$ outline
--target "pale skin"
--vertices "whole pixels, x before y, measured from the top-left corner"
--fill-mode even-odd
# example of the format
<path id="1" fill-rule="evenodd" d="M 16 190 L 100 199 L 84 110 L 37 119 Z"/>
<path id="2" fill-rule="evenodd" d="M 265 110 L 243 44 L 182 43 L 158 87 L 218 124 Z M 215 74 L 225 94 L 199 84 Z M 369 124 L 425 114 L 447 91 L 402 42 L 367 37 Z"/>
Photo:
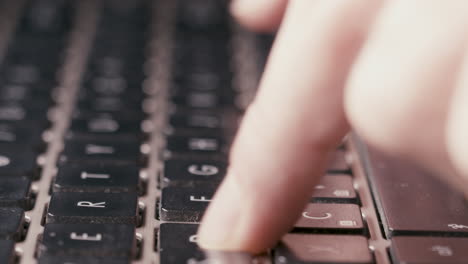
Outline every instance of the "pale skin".
<path id="1" fill-rule="evenodd" d="M 232 4 L 232 14 L 243 24 L 252 29 L 263 31 L 278 30 L 278 34 L 256 98 L 246 113 L 230 154 L 230 169 L 204 216 L 198 235 L 199 246 L 209 249 L 258 253 L 275 245 L 282 235 L 291 228 L 310 196 L 311 191 L 323 173 L 327 156 L 351 129 L 369 144 L 392 155 L 403 157 L 429 169 L 460 190 L 468 194 L 468 0 L 235 0 Z"/>

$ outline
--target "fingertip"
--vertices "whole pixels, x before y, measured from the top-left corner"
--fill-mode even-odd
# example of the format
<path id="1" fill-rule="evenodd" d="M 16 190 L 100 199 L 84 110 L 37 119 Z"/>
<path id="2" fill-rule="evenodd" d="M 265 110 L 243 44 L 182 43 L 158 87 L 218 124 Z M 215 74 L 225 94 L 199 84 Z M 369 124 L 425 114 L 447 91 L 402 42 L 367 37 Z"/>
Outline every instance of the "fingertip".
<path id="1" fill-rule="evenodd" d="M 276 31 L 280 24 L 287 4 L 287 0 L 235 0 L 231 2 L 230 11 L 240 24 L 252 30 L 260 32 L 272 32 Z"/>

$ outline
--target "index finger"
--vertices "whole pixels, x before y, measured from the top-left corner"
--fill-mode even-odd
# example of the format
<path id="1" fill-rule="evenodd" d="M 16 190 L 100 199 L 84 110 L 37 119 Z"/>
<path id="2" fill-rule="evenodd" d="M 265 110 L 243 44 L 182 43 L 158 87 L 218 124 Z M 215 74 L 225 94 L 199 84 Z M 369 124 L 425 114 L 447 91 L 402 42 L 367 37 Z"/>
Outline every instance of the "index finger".
<path id="1" fill-rule="evenodd" d="M 379 1 L 321 1 L 297 0 L 290 1 L 257 96 L 247 112 L 233 146 L 230 158 L 230 168 L 226 179 L 221 185 L 203 219 L 199 232 L 198 242 L 202 247 L 210 249 L 236 251 L 260 252 L 273 245 L 293 225 L 324 169 L 328 152 L 335 147 L 348 130 L 343 107 L 343 87 L 351 64 L 359 49 L 369 21 L 378 5 Z"/>

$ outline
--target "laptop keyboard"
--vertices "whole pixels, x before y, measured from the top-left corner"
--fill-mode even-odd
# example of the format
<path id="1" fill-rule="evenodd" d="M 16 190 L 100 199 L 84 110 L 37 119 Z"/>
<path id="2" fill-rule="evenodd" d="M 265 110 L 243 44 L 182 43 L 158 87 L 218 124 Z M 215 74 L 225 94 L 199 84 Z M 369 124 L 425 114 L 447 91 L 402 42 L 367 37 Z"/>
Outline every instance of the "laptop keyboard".
<path id="1" fill-rule="evenodd" d="M 227 2 L 219 0 L 137 1 L 3 0 L 0 6 L 0 263 L 142 263 L 181 264 L 210 263 L 196 244 L 198 223 L 227 170 L 229 148 L 244 110 L 252 99 L 273 40 L 272 36 L 255 34 L 239 27 L 228 15 Z M 335 152 L 320 183 L 315 187 L 309 203 L 295 225 L 276 247 L 248 262 L 243 254 L 231 259 L 230 263 L 331 263 L 335 264 L 356 263 L 459 264 L 468 262 L 468 204 L 462 196 L 426 173 L 368 148 L 353 135 L 349 135 Z"/>

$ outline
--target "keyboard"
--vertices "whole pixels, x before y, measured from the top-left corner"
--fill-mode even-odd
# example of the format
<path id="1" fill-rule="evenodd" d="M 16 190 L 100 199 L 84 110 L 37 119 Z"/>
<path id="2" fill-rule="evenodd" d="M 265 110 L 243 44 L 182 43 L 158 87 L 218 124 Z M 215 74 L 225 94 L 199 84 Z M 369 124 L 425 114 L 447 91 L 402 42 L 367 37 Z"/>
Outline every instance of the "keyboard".
<path id="1" fill-rule="evenodd" d="M 242 253 L 204 252 L 198 248 L 196 232 L 199 222 L 227 168 L 229 148 L 244 111 L 254 97 L 274 36 L 247 32 L 228 16 L 227 1 L 219 0 L 15 0 L 0 0 L 0 263 L 45 264 L 115 263 L 186 264 L 204 263 L 349 264 L 459 264 L 468 263 L 468 204 L 462 195 L 422 170 L 412 167 L 403 160 L 387 156 L 367 146 L 352 132 L 335 152 L 320 183 L 311 190 L 311 198 L 297 222 L 275 247 L 259 256 L 250 256 Z"/>

